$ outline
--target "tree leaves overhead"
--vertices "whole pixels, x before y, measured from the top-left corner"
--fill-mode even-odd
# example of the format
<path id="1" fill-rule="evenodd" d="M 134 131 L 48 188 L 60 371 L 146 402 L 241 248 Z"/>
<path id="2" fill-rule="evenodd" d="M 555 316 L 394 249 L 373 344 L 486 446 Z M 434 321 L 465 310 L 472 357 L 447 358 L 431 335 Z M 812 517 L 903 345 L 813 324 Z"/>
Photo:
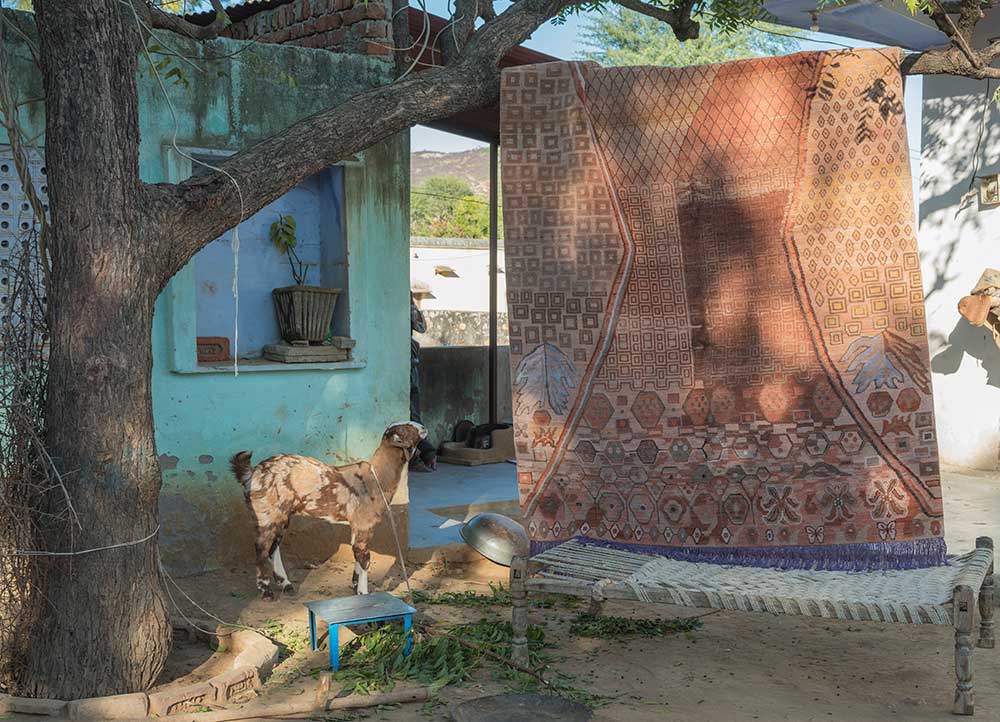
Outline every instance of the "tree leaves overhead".
<path id="1" fill-rule="evenodd" d="M 522 359 L 516 371 L 514 380 L 515 412 L 519 416 L 547 406 L 557 415 L 563 415 L 567 409 L 571 390 L 577 386 L 577 372 L 568 356 L 552 344 L 546 343 L 540 345 Z"/>
<path id="2" fill-rule="evenodd" d="M 590 20 L 583 33 L 583 42 L 591 48 L 584 53 L 585 58 L 609 66 L 658 65 L 678 67 L 726 61 L 749 57 L 778 55 L 796 51 L 799 46 L 798 39 L 782 36 L 772 35 L 744 24 L 730 26 L 703 22 L 698 40 L 679 42 L 659 20 L 618 7 L 616 7 Z M 780 33 L 795 34 L 792 30 L 781 28 Z M 772 26 L 762 25 L 766 30 Z"/>

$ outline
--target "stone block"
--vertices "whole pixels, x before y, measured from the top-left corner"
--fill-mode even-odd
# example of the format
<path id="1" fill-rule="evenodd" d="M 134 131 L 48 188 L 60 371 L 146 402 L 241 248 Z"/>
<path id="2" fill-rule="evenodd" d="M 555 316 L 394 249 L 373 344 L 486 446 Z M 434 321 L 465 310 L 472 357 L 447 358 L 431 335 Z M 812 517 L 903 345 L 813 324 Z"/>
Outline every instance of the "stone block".
<path id="1" fill-rule="evenodd" d="M 215 691 L 215 702 L 222 705 L 232 699 L 242 696 L 247 693 L 259 689 L 261 684 L 257 668 L 249 666 L 243 666 L 210 679 L 209 683 Z"/>
<path id="2" fill-rule="evenodd" d="M 7 704 L 9 713 L 16 713 L 34 715 L 63 716 L 67 703 L 60 700 L 36 698 L 10 697 Z"/>
<path id="3" fill-rule="evenodd" d="M 88 720 L 136 719 L 144 717 L 148 714 L 149 700 L 145 693 L 134 693 L 77 700 L 68 703 L 67 710 L 69 718 L 73 720 Z"/>
<path id="4" fill-rule="evenodd" d="M 214 688 L 208 683 L 201 683 L 149 694 L 149 714 L 159 716 L 195 711 L 204 706 L 214 704 L 215 692 Z"/>
<path id="5" fill-rule="evenodd" d="M 278 647 L 266 640 L 262 640 L 262 643 L 258 643 L 240 652 L 234 662 L 234 668 L 248 666 L 256 668 L 259 672 L 260 678 L 265 678 L 269 676 L 278 659 L 279 653 Z"/>

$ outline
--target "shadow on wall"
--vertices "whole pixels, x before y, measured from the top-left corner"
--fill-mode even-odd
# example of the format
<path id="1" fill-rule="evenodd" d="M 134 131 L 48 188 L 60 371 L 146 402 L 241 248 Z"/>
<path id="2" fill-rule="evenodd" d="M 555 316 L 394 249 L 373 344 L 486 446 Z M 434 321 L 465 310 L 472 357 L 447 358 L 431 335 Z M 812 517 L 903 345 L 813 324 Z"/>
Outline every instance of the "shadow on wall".
<path id="1" fill-rule="evenodd" d="M 940 350 L 933 355 L 931 364 L 932 372 L 944 375 L 956 374 L 961 366 L 964 356 L 968 355 L 979 362 L 979 366 L 987 372 L 986 384 L 1000 389 L 1000 351 L 994 342 L 992 334 L 988 329 L 976 327 L 961 318 L 944 341 Z"/>

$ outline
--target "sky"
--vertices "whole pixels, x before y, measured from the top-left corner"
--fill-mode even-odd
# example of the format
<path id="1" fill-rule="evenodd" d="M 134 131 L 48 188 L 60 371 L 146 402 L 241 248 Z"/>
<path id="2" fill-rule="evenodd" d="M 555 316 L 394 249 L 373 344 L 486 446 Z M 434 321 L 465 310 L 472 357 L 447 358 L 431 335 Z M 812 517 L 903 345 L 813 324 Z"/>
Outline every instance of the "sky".
<path id="1" fill-rule="evenodd" d="M 586 47 L 582 41 L 582 33 L 587 21 L 581 16 L 573 16 L 563 25 L 557 26 L 550 23 L 538 29 L 524 45 L 530 48 L 564 59 L 576 59 Z M 411 132 L 411 151 L 424 151 L 454 152 L 484 146 L 478 142 L 428 128 L 418 126 Z M 909 77 L 907 81 L 905 107 L 914 177 L 918 175 L 920 144 L 922 81 L 921 77 Z M 807 33 L 809 39 L 801 42 L 801 50 L 823 50 L 844 45 L 855 47 L 875 47 L 871 44 L 820 33 Z M 427 0 L 427 10 L 435 15 L 449 16 L 447 0 Z M 497 10 L 502 10 L 506 3 L 497 3 Z"/>

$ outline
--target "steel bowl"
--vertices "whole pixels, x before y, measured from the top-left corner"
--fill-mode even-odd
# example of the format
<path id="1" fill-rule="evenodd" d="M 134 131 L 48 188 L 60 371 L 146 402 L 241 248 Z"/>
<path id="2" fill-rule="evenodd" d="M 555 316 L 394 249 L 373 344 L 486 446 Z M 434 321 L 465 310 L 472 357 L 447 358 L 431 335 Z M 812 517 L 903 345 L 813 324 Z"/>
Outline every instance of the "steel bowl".
<path id="1" fill-rule="evenodd" d="M 578 703 L 555 696 L 536 694 L 502 694 L 496 696 L 474 699 L 455 705 L 451 709 L 452 718 L 457 722 L 586 722 L 591 719 L 592 713 L 588 708 Z"/>
<path id="2" fill-rule="evenodd" d="M 461 527 L 460 534 L 467 544 L 491 561 L 503 566 L 510 566 L 511 560 L 516 556 L 527 556 L 530 551 L 529 539 L 522 525 L 510 518 L 496 513 L 480 513 L 473 517 Z"/>

